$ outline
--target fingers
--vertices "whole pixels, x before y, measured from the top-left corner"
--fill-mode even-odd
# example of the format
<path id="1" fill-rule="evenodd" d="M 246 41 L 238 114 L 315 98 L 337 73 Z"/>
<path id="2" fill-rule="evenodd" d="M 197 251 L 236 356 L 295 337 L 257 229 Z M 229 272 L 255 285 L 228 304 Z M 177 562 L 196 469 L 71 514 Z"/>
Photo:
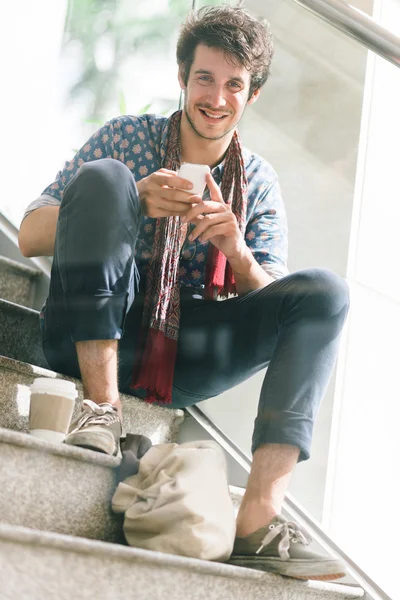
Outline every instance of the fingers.
<path id="1" fill-rule="evenodd" d="M 229 212 L 227 205 L 212 201 L 201 201 L 194 205 L 189 211 L 186 216 L 186 221 L 189 222 L 194 220 L 200 215 L 204 213 L 206 214 L 224 212 Z"/>
<path id="2" fill-rule="evenodd" d="M 193 206 L 202 201 L 201 197 L 193 194 L 190 190 L 193 186 L 191 182 L 180 177 L 173 171 L 166 169 L 160 169 L 143 180 L 147 183 L 141 186 L 141 198 L 145 215 L 154 218 L 165 216 L 181 216 L 186 214 Z"/>
<path id="3" fill-rule="evenodd" d="M 209 190 L 211 199 L 215 202 L 225 203 L 222 197 L 221 191 L 220 188 L 215 181 L 211 173 L 207 173 L 206 176 L 206 183 Z"/>
<path id="4" fill-rule="evenodd" d="M 193 184 L 190 181 L 178 176 L 176 172 L 165 169 L 161 169 L 153 174 L 153 179 L 156 184 L 160 186 L 167 186 L 171 188 L 178 188 L 189 191 L 193 188 Z"/>
<path id="5" fill-rule="evenodd" d="M 154 218 L 174 217 L 182 217 L 182 213 L 180 212 L 175 211 L 175 212 L 168 210 L 158 209 L 157 214 Z"/>
<path id="6" fill-rule="evenodd" d="M 159 208 L 155 210 L 150 214 L 145 214 L 145 217 L 146 216 L 157 219 L 157 218 L 172 217 L 178 217 L 182 218 L 184 214 L 184 212 L 175 210 L 166 210 Z M 187 211 L 187 206 L 186 209 Z"/>
<path id="7" fill-rule="evenodd" d="M 187 192 L 185 192 L 175 189 L 166 187 L 160 190 L 160 194 L 163 199 L 175 202 L 180 202 L 188 204 L 196 204 L 202 200 L 200 196 L 193 195 Z"/>
<path id="8" fill-rule="evenodd" d="M 190 235 L 188 240 L 193 241 L 198 238 L 203 242 L 218 234 L 213 232 L 217 226 L 222 226 L 224 231 L 220 233 L 227 234 L 227 228 L 236 226 L 234 222 L 235 218 L 232 213 L 215 213 L 213 214 L 208 214 L 203 217 L 198 217 L 196 220 L 196 227 Z"/>
<path id="9" fill-rule="evenodd" d="M 171 216 L 180 215 L 186 215 L 191 208 L 191 204 L 184 202 L 170 201 L 162 197 L 157 207 L 158 211 L 169 213 L 167 214 Z M 158 214 L 157 214 L 157 216 L 163 216 Z"/>
<path id="10" fill-rule="evenodd" d="M 222 235 L 225 236 L 229 235 L 230 228 L 228 228 L 229 223 L 223 222 L 222 223 L 214 225 L 208 228 L 205 232 L 201 234 L 200 239 L 201 242 L 204 243 L 216 236 Z"/>

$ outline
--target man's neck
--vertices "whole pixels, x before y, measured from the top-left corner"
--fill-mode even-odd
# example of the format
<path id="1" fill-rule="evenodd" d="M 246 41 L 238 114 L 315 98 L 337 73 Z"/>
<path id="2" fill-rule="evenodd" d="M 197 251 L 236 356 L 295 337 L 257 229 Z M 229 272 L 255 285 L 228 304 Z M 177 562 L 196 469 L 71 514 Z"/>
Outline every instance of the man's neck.
<path id="1" fill-rule="evenodd" d="M 233 136 L 233 131 L 219 140 L 210 140 L 199 137 L 192 129 L 187 120 L 183 111 L 180 128 L 181 150 L 181 162 L 186 162 L 196 164 L 207 164 L 211 169 L 218 165 L 224 158 Z"/>

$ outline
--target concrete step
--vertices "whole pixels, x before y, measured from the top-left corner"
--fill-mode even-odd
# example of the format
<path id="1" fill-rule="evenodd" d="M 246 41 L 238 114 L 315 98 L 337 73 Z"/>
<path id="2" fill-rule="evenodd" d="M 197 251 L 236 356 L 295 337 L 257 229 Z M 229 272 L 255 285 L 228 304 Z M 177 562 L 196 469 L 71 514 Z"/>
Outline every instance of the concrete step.
<path id="1" fill-rule="evenodd" d="M 52 371 L 0 356 L 0 427 L 8 429 L 0 429 L 0 513 L 2 521 L 46 530 L 71 533 L 87 537 L 117 541 L 121 539 L 121 529 L 117 517 L 110 512 L 110 499 L 115 487 L 115 467 L 120 463 L 117 459 L 86 450 L 59 444 L 49 444 L 22 433 L 28 431 L 29 399 L 29 386 L 36 377 L 62 378 L 74 381 L 80 391 L 74 415 L 78 414 L 80 402 L 83 398 L 82 386 L 80 381 L 64 377 Z M 137 398 L 121 394 L 124 417 L 123 432 L 141 433 L 151 438 L 154 444 L 178 440 L 179 425 L 184 421 L 185 411 L 149 405 Z"/>
<path id="2" fill-rule="evenodd" d="M 35 294 L 35 286 L 37 281 L 42 274 L 41 271 L 22 264 L 16 261 L 0 256 L 0 298 L 7 300 L 14 303 L 30 307 L 33 305 Z"/>
<path id="3" fill-rule="evenodd" d="M 38 530 L 125 544 L 122 529 L 123 517 L 111 512 L 111 500 L 117 484 L 116 470 L 120 462 L 120 457 L 112 457 L 89 450 L 70 446 L 65 444 L 55 444 L 46 442 L 29 435 L 0 428 L 0 508 L 1 522 L 11 525 L 23 526 Z M 239 508 L 243 494 L 236 488 L 232 488 L 231 495 L 236 511 Z"/>
<path id="4" fill-rule="evenodd" d="M 116 471 L 121 457 L 110 457 L 84 449 L 71 447 L 63 444 L 51 444 L 40 440 L 29 435 L 0 428 L 0 508 L 1 522 L 11 525 L 26 527 L 33 529 L 122 544 L 126 545 L 123 533 L 123 517 L 115 514 L 110 510 L 111 500 L 117 484 Z M 236 515 L 240 507 L 245 489 L 234 486 L 229 486 L 232 501 Z M 353 584 L 354 580 L 349 575 L 339 581 L 343 584 Z M 314 540 L 314 551 L 325 552 Z"/>
<path id="5" fill-rule="evenodd" d="M 79 413 L 80 404 L 83 399 L 82 381 L 61 375 L 53 371 L 11 359 L 0 355 L 0 427 L 23 432 L 28 432 L 28 424 L 30 393 L 29 388 L 36 377 L 46 377 L 70 380 L 76 384 L 79 395 L 76 405 L 73 418 Z M 123 432 L 139 432 L 151 438 L 154 444 L 166 441 L 175 441 L 178 435 L 179 427 L 186 415 L 183 410 L 151 405 L 138 398 L 121 393 L 121 399 L 123 411 Z"/>
<path id="6" fill-rule="evenodd" d="M 181 557 L 64 535 L 37 531 L 26 528 L 0 524 L 0 587 L 2 600 L 39 600 L 56 598 L 60 600 L 100 598 L 104 600 L 125 600 L 132 597 L 147 600 L 219 600 L 347 600 L 364 597 L 361 588 L 333 583 L 297 580 L 226 564 Z"/>
<path id="7" fill-rule="evenodd" d="M 39 312 L 8 301 L 0 299 L 0 354 L 21 361 L 43 367 L 48 367 L 47 363 L 42 351 L 42 346 L 39 319 Z"/>
<path id="8" fill-rule="evenodd" d="M 92 451 L 62 444 L 53 444 L 40 440 L 29 435 L 0 428 L 0 508 L 1 522 L 16 525 L 28 526 L 33 529 L 55 532 L 113 542 L 123 542 L 121 519 L 111 512 L 111 499 L 116 486 L 116 469 L 121 459 Z"/>

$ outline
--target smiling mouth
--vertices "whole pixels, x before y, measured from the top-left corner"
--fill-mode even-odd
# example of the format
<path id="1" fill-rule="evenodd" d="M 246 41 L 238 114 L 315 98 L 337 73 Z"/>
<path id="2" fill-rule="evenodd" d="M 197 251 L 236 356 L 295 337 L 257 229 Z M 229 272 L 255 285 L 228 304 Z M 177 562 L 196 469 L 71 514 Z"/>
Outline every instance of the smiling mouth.
<path id="1" fill-rule="evenodd" d="M 209 111 L 205 109 L 199 108 L 199 110 L 202 114 L 205 117 L 209 120 L 211 120 L 217 122 L 221 121 L 227 117 L 229 115 L 223 114 L 216 114 Z"/>

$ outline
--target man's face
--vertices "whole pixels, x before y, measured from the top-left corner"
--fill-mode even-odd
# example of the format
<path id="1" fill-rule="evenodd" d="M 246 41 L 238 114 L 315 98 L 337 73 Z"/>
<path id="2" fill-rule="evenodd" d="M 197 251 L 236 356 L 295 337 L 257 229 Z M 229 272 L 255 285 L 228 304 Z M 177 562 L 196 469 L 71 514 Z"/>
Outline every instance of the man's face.
<path id="1" fill-rule="evenodd" d="M 250 100 L 248 99 L 250 80 L 250 73 L 245 67 L 227 60 L 226 56 L 222 50 L 199 44 L 196 49 L 186 88 L 180 74 L 178 78 L 185 92 L 184 113 L 194 133 L 203 139 L 218 140 L 229 134 L 236 127 L 242 116 L 247 104 L 253 103 L 258 96 L 259 91 L 255 92 Z"/>

